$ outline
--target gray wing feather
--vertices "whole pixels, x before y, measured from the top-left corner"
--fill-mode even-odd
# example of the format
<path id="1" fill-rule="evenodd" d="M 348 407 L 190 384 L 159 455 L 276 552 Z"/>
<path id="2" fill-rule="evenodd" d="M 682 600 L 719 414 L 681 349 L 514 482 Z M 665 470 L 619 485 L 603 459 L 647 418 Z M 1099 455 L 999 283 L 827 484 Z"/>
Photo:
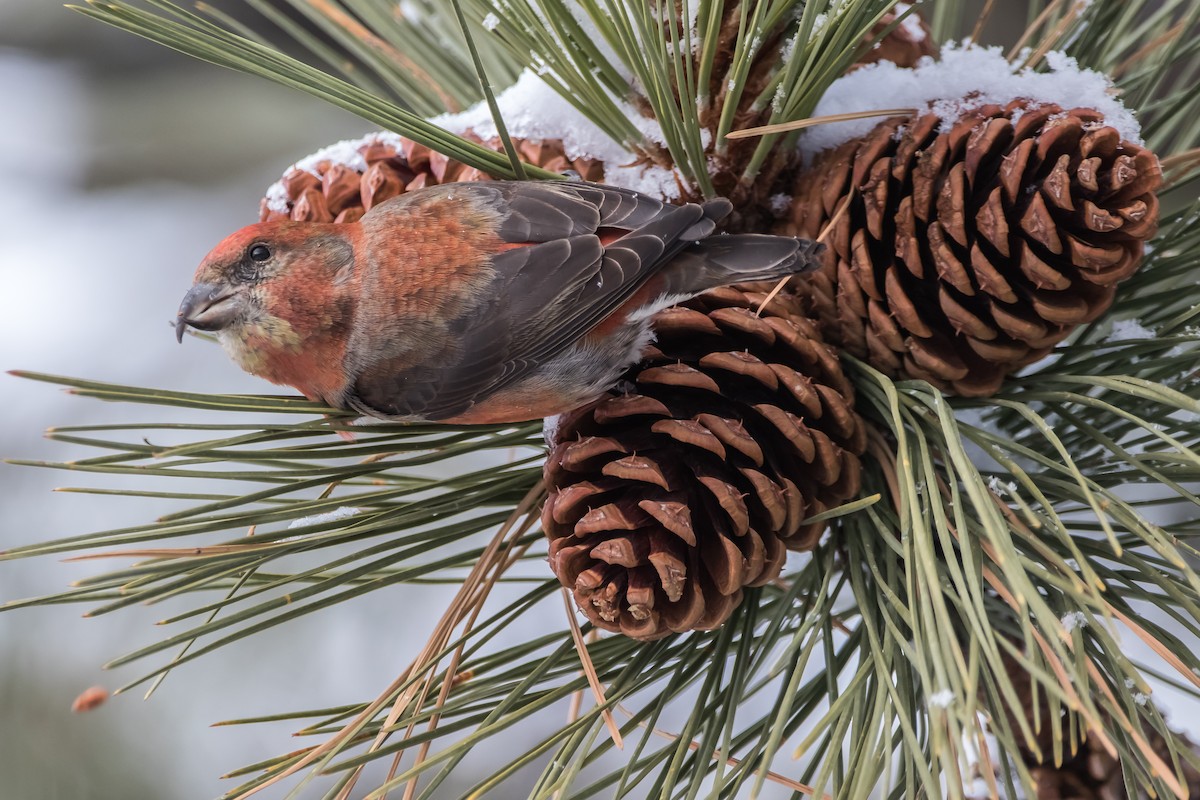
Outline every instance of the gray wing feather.
<path id="1" fill-rule="evenodd" d="M 476 401 L 525 377 L 601 323 L 676 256 L 711 234 L 717 222 L 733 210 L 728 200 L 673 206 L 629 190 L 586 183 L 491 182 L 443 185 L 422 192 L 443 191 L 451 202 L 464 194 L 499 211 L 498 234 L 506 241 L 531 245 L 506 251 L 492 258 L 494 277 L 476 304 L 450 325 L 460 332 L 453 349 L 431 363 L 398 371 L 384 362 L 367 367 L 359 376 L 347 403 L 365 413 L 440 419 L 462 414 Z M 598 235 L 605 231 L 628 232 L 605 248 Z M 722 251 L 721 261 L 737 262 L 737 254 Z"/>
<path id="2" fill-rule="evenodd" d="M 594 233 L 600 225 L 601 215 L 594 205 L 555 191 L 536 187 L 520 192 L 502 192 L 505 215 L 498 232 L 503 239 L 510 242 L 546 242 L 567 237 Z"/>

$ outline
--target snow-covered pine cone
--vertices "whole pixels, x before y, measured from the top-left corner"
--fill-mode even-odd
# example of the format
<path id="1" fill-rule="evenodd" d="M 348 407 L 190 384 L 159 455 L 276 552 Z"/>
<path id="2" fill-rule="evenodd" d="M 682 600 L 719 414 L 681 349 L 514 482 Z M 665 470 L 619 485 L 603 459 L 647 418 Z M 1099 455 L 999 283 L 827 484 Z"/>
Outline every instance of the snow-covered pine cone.
<path id="1" fill-rule="evenodd" d="M 1117 283 L 1131 276 L 1141 262 L 1145 243 L 1156 231 L 1161 170 L 1151 151 L 1125 140 L 1096 110 L 1045 105 L 1032 107 L 1020 99 L 1005 106 L 987 105 L 967 113 L 942 133 L 937 115 L 885 119 L 868 135 L 825 152 L 796 180 L 796 201 L 780 232 L 815 237 L 847 201 L 850 207 L 833 226 L 827 267 L 798 284 L 829 339 L 890 375 L 925 379 L 944 390 L 968 396 L 985 396 L 996 392 L 1006 375 L 1045 356 L 1080 324 L 1096 318 L 1111 306 Z"/>
<path id="2" fill-rule="evenodd" d="M 660 314 L 655 321 L 657 344 L 624 377 L 623 391 L 563 417 L 548 435 L 551 452 L 544 467 L 549 494 L 541 521 L 550 541 L 550 565 L 594 626 L 649 641 L 676 632 L 717 628 L 741 601 L 744 588 L 766 584 L 778 575 L 788 551 L 813 548 L 826 525 L 804 521 L 857 495 L 866 430 L 853 408 L 853 391 L 832 349 L 822 342 L 815 326 L 801 316 L 797 298 L 785 294 L 773 300 L 759 317 L 756 312 L 765 295 L 754 286 L 720 289 Z"/>
<path id="3" fill-rule="evenodd" d="M 489 180 L 487 175 L 404 137 L 393 134 L 369 134 L 360 140 L 340 143 L 316 154 L 287 172 L 262 201 L 260 207 L 260 221 L 285 218 L 315 222 L 353 222 L 374 205 L 404 192 L 444 183 Z M 522 160 L 555 172 L 576 171 L 586 180 L 597 181 L 603 177 L 603 163 L 588 159 L 568 159 L 558 141 L 516 140 L 514 144 Z M 487 142 L 488 146 L 501 150 L 500 142 Z"/>

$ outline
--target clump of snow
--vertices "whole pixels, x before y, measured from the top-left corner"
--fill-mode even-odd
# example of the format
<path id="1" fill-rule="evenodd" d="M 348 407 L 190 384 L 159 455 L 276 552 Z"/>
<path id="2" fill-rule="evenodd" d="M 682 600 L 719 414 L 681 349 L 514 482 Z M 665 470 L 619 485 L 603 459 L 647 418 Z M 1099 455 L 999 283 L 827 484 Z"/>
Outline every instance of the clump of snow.
<path id="1" fill-rule="evenodd" d="M 900 26 L 906 33 L 913 42 L 923 42 L 926 38 L 925 32 L 921 25 L 920 17 L 914 12 L 903 19 Z M 898 17 L 908 12 L 910 8 L 914 5 L 906 2 L 897 2 L 894 7 L 894 13 Z"/>
<path id="2" fill-rule="evenodd" d="M 668 199 L 675 199 L 680 195 L 674 171 L 653 165 L 633 165 L 637 158 L 628 148 L 610 137 L 531 70 L 525 70 L 514 84 L 495 98 L 509 133 L 515 137 L 538 140 L 559 139 L 568 158 L 588 158 L 602 161 L 605 165 L 604 182 Z M 460 113 L 442 115 L 429 120 L 435 124 L 459 134 L 471 131 L 485 139 L 498 136 L 488 105 L 482 102 Z M 646 118 L 630 104 L 614 99 L 615 103 L 648 140 L 661 144 L 665 141 L 657 121 Z"/>
<path id="3" fill-rule="evenodd" d="M 391 132 L 381 131 L 368 134 L 357 139 L 350 139 L 339 141 L 297 161 L 283 172 L 284 177 L 295 170 L 305 171 L 320 178 L 317 165 L 326 161 L 331 165 L 342 165 L 361 173 L 367 169 L 367 164 L 360 151 L 366 145 L 377 142 L 388 144 L 396 148 L 398 152 L 402 151 L 401 136 Z M 265 195 L 268 209 L 286 214 L 288 198 L 282 178 L 267 188 Z"/>
<path id="4" fill-rule="evenodd" d="M 1107 341 L 1113 342 L 1154 339 L 1156 335 L 1155 331 L 1147 328 L 1137 320 L 1125 319 L 1114 321 L 1110 335 Z"/>
<path id="5" fill-rule="evenodd" d="M 1134 693 L 1133 698 L 1134 701 L 1137 705 L 1142 706 L 1146 705 L 1149 700 L 1149 694 L 1138 691 Z M 1124 684 L 1127 689 L 1134 689 L 1136 686 L 1136 681 L 1132 678 L 1126 678 Z"/>
<path id="6" fill-rule="evenodd" d="M 949 689 L 943 689 L 931 695 L 928 700 L 930 707 L 943 708 L 947 708 L 952 704 L 955 699 L 955 695 L 953 691 Z"/>
<path id="7" fill-rule="evenodd" d="M 986 798 L 990 796 L 991 792 L 990 786 L 987 780 L 981 775 L 973 778 L 969 786 L 964 787 L 967 798 Z"/>
<path id="8" fill-rule="evenodd" d="M 781 83 L 777 88 L 771 100 L 771 109 L 777 114 L 782 113 L 786 93 L 785 86 Z"/>
<path id="9" fill-rule="evenodd" d="M 556 443 L 557 437 L 564 415 L 561 414 L 543 418 L 543 438 L 548 448 L 553 448 Z"/>
<path id="10" fill-rule="evenodd" d="M 1005 482 L 1000 480 L 999 476 L 993 475 L 988 478 L 987 484 L 990 490 L 998 496 L 1002 497 L 1007 494 L 1015 496 L 1018 488 L 1016 483 L 1012 481 Z"/>
<path id="11" fill-rule="evenodd" d="M 516 83 L 495 98 L 511 136 L 534 140 L 559 139 L 568 158 L 586 158 L 602 161 L 605 166 L 604 182 L 666 199 L 676 199 L 679 195 L 679 186 L 673 170 L 649 164 L 635 164 L 639 156 L 611 138 L 541 78 L 537 72 L 549 72 L 544 63 L 538 71 L 524 70 Z M 375 132 L 360 138 L 340 141 L 302 159 L 284 171 L 284 175 L 298 169 L 319 176 L 317 165 L 322 162 L 342 165 L 357 171 L 366 171 L 367 165 L 359 150 L 372 142 L 384 142 L 403 152 L 401 136 L 390 132 Z M 498 133 L 487 103 L 481 102 L 460 113 L 439 115 L 429 121 L 454 133 L 463 134 L 469 131 L 484 139 L 496 138 Z M 662 145 L 666 140 L 657 122 L 644 116 L 629 103 L 614 99 L 618 107 L 647 140 Z M 266 189 L 267 208 L 282 213 L 287 213 L 287 192 L 281 180 Z M 702 130 L 702 145 L 711 143 L 711 133 Z"/>
<path id="12" fill-rule="evenodd" d="M 795 53 L 799 32 L 797 32 L 785 40 L 781 46 L 780 53 L 781 62 L 786 65 L 791 60 Z"/>
<path id="13" fill-rule="evenodd" d="M 305 517 L 294 520 L 288 525 L 288 529 L 292 529 L 302 527 L 336 521 L 354 516 L 361 513 L 361 509 L 355 507 L 341 506 L 332 511 Z"/>
<path id="14" fill-rule="evenodd" d="M 424 11 L 412 0 L 400 0 L 398 7 L 401 16 L 408 21 L 414 24 L 420 23 L 424 16 Z"/>
<path id="15" fill-rule="evenodd" d="M 832 83 L 812 115 L 825 116 L 870 110 L 908 107 L 940 116 L 944 128 L 971 110 L 987 104 L 1005 104 L 1020 98 L 1036 105 L 1056 104 L 1064 108 L 1089 107 L 1103 114 L 1105 124 L 1116 129 L 1123 139 L 1142 145 L 1138 120 L 1116 97 L 1109 77 L 1095 71 L 1081 68 L 1074 59 L 1057 51 L 1047 55 L 1048 73 L 1017 68 L 1005 58 L 1001 48 L 950 43 L 944 47 L 939 62 L 926 57 L 915 68 L 905 69 L 885 60 L 858 69 Z M 801 149 L 806 158 L 868 133 L 879 121 L 879 117 L 815 126 L 801 136 Z"/>
<path id="16" fill-rule="evenodd" d="M 482 21 L 482 26 L 489 31 L 493 31 L 500 25 L 500 20 L 496 14 L 492 12 L 489 12 Z"/>
<path id="17" fill-rule="evenodd" d="M 817 15 L 813 22 L 813 25 L 810 34 L 810 41 L 818 37 L 819 33 L 827 26 L 830 17 L 825 12 Z"/>
<path id="18" fill-rule="evenodd" d="M 1086 626 L 1088 620 L 1086 614 L 1080 610 L 1073 612 L 1069 612 L 1062 617 L 1061 621 L 1064 628 L 1068 633 L 1076 629 Z"/>
<path id="19" fill-rule="evenodd" d="M 277 181 L 268 187 L 265 193 L 265 198 L 266 206 L 269 210 L 286 214 L 288 211 L 288 195 L 282 181 Z"/>
<path id="20" fill-rule="evenodd" d="M 967 798 L 991 798 L 990 786 L 982 773 L 985 764 L 993 766 L 1004 761 L 998 743 L 990 729 L 988 717 L 981 712 L 976 712 L 973 725 L 965 725 L 960 738 L 961 749 L 960 772 Z M 981 753 L 981 745 L 985 752 Z"/>
<path id="21" fill-rule="evenodd" d="M 699 0 L 684 0 L 682 7 L 678 9 L 682 16 L 678 18 L 679 25 L 687 32 L 681 32 L 681 40 L 690 41 L 691 51 L 697 54 L 702 48 L 703 36 L 699 27 L 699 16 L 700 4 Z M 665 4 L 662 10 L 663 23 L 668 24 L 676 21 L 676 6 L 672 4 Z M 572 6 L 579 5 L 572 2 Z"/>

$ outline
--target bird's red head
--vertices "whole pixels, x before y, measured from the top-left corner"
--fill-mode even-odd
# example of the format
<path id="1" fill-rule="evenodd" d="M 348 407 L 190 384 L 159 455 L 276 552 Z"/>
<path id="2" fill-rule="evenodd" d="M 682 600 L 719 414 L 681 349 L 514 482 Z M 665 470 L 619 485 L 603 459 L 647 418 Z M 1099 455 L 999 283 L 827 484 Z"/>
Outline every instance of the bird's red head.
<path id="1" fill-rule="evenodd" d="M 176 327 L 179 340 L 187 327 L 216 332 L 223 345 L 246 370 L 280 382 L 291 382 L 270 364 L 275 356 L 299 351 L 302 342 L 308 342 L 347 322 L 352 310 L 339 300 L 340 288 L 353 277 L 357 224 L 340 225 L 275 221 L 246 226 L 227 237 L 206 256 L 196 271 L 193 286 L 184 297 L 178 312 Z"/>

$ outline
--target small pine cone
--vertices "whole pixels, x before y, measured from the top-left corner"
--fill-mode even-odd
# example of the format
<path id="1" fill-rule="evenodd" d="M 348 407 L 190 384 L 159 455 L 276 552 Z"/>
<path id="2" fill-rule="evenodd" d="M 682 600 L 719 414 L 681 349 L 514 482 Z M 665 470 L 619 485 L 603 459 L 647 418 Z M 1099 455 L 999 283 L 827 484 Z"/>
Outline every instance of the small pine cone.
<path id="1" fill-rule="evenodd" d="M 1092 738 L 1083 741 L 1074 755 L 1065 757 L 1061 767 L 1051 765 L 1028 762 L 1036 787 L 1038 800 L 1129 800 L 1120 763 Z M 1171 764 L 1169 747 L 1166 739 L 1153 729 L 1146 727 L 1143 731 L 1152 750 L 1167 765 Z M 1185 781 L 1184 786 L 1191 800 L 1200 800 L 1200 771 L 1187 762 L 1182 762 Z M 1195 751 L 1195 745 L 1180 733 L 1180 738 Z M 1139 796 L 1149 798 L 1148 793 Z"/>
<path id="2" fill-rule="evenodd" d="M 903 68 L 911 68 L 916 66 L 920 59 L 927 56 L 935 58 L 939 57 L 939 49 L 934 39 L 930 28 L 918 10 L 913 10 L 904 21 L 884 37 L 862 56 L 853 68 L 857 68 L 881 61 L 890 61 Z M 898 15 L 907 9 L 898 9 L 889 12 L 877 23 L 869 37 L 869 41 L 875 38 L 888 26 L 895 22 Z"/>
<path id="3" fill-rule="evenodd" d="M 1044 693 L 1039 691 L 1037 695 L 1037 710 L 1030 674 L 1013 659 L 1005 657 L 1005 667 L 1015 688 L 1020 708 L 1008 708 L 1010 726 L 1017 730 L 1017 715 L 1023 716 L 1034 734 L 1040 754 L 1021 743 L 1018 756 L 1029 769 L 1035 785 L 1037 800 L 1129 800 L 1119 760 L 1110 755 L 1095 737 L 1088 737 L 1079 742 L 1075 753 L 1069 751 L 1069 742 L 1064 744 L 1063 764 L 1059 767 L 1053 764 L 1053 728 L 1050 718 L 1050 705 Z M 1166 738 L 1149 725 L 1142 724 L 1142 732 L 1154 753 L 1167 765 L 1171 764 L 1170 746 Z M 1200 800 L 1200 770 L 1181 759 L 1184 787 L 1190 800 Z M 1200 754 L 1200 749 L 1184 734 L 1175 734 L 1184 746 Z M 1064 733 L 1068 729 L 1065 718 L 1061 723 Z"/>
<path id="4" fill-rule="evenodd" d="M 941 134 L 937 115 L 887 119 L 865 137 L 825 152 L 797 180 L 791 219 L 781 226 L 784 232 L 815 237 L 849 197 L 848 213 L 840 215 L 828 239 L 831 254 L 825 268 L 799 285 L 829 339 L 890 375 L 924 379 L 944 390 L 969 397 L 994 394 L 1007 374 L 1046 355 L 1080 324 L 1096 319 L 1112 305 L 1116 284 L 1130 276 L 1140 264 L 1145 243 L 1156 231 L 1161 170 L 1153 153 L 1126 140 L 1094 110 L 1038 106 L 1015 100 L 1006 107 L 987 105 L 968 113 Z"/>
<path id="5" fill-rule="evenodd" d="M 1050 763 L 1039 763 L 1031 752 L 1022 749 L 1022 756 L 1029 767 L 1036 786 L 1038 800 L 1129 800 L 1119 759 L 1110 755 L 1093 736 L 1083 740 L 1074 754 L 1064 754 L 1063 764 L 1057 767 Z M 1153 752 L 1167 765 L 1171 764 L 1170 746 L 1165 737 L 1150 726 L 1143 725 L 1142 731 Z M 1184 780 L 1183 785 L 1190 800 L 1200 800 L 1200 771 L 1188 762 L 1181 760 Z M 1045 759 L 1051 759 L 1052 747 L 1048 723 L 1043 721 L 1044 727 L 1039 737 Z M 1196 752 L 1200 752 L 1186 735 L 1176 734 L 1185 746 Z M 1147 793 L 1138 797 L 1150 797 Z"/>
<path id="6" fill-rule="evenodd" d="M 289 218 L 299 221 L 353 223 L 376 204 L 405 192 L 443 183 L 489 180 L 489 176 L 416 142 L 393 134 L 371 134 L 342 148 L 342 158 L 312 158 L 304 166 L 291 169 L 260 204 L 260 221 Z M 603 162 L 587 159 L 568 159 L 559 141 L 517 140 L 514 144 L 523 161 L 557 172 L 576 171 L 587 181 L 600 181 L 603 176 Z M 486 142 L 488 146 L 501 150 L 499 140 Z"/>
<path id="7" fill-rule="evenodd" d="M 626 390 L 564 416 L 548 438 L 552 449 L 544 470 L 549 493 L 542 515 L 553 570 L 594 626 L 649 641 L 677 632 L 719 627 L 741 600 L 743 587 L 761 586 L 779 575 L 788 550 L 812 549 L 826 526 L 803 520 L 846 501 L 858 493 L 865 429 L 853 409 L 853 391 L 832 348 L 822 343 L 813 324 L 799 315 L 800 303 L 790 294 L 774 298 L 760 318 L 755 313 L 765 296 L 758 285 L 720 289 L 661 313 L 654 322 L 658 341 L 624 377 Z"/>

